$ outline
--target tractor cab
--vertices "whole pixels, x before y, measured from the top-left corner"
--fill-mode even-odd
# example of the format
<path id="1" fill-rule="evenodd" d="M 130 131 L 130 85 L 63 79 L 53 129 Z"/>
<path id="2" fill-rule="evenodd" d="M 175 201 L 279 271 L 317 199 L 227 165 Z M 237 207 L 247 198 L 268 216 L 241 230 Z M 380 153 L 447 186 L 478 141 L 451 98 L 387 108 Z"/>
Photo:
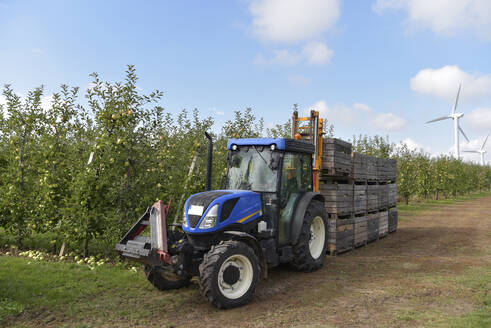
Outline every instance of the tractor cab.
<path id="1" fill-rule="evenodd" d="M 309 143 L 292 139 L 271 139 L 230 139 L 228 143 L 228 167 L 226 179 L 226 190 L 249 190 L 260 194 L 261 206 L 263 213 L 262 220 L 266 222 L 268 229 L 278 233 L 278 247 L 287 244 L 290 240 L 290 227 L 296 203 L 303 194 L 312 190 L 313 186 L 312 175 L 312 155 L 315 147 Z"/>
<path id="2" fill-rule="evenodd" d="M 299 199 L 308 192 L 312 192 L 313 185 L 312 174 L 312 155 L 314 151 L 314 146 L 308 142 L 291 139 L 279 138 L 275 139 L 267 138 L 256 138 L 252 139 L 232 139 L 228 140 L 227 172 L 224 190 L 205 191 L 191 196 L 186 203 L 183 221 L 183 230 L 189 234 L 189 238 L 195 247 L 202 248 L 208 248 L 216 240 L 210 236 L 221 235 L 225 231 L 237 231 L 249 233 L 261 239 L 274 237 L 274 247 L 280 247 L 292 243 L 292 222 Z"/>

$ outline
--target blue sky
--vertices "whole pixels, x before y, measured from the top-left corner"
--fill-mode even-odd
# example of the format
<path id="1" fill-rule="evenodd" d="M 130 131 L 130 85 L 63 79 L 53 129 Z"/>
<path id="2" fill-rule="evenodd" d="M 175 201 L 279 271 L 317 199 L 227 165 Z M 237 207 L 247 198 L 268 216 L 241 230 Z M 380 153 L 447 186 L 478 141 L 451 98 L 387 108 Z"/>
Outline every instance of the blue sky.
<path id="1" fill-rule="evenodd" d="M 491 127 L 491 1 L 473 0 L 369 0 L 363 1 L 317 0 L 135 1 L 18 1 L 0 0 L 0 84 L 10 83 L 21 94 L 44 83 L 47 93 L 55 92 L 61 83 L 87 88 L 90 81 L 89 74 L 97 71 L 103 79 L 113 81 L 122 80 L 126 64 L 135 64 L 140 80 L 139 86 L 146 92 L 156 89 L 164 91 L 163 106 L 172 113 L 197 108 L 205 115 L 213 115 L 219 124 L 232 117 L 233 111 L 250 107 L 269 124 L 283 123 L 291 114 L 292 104 L 298 103 L 302 111 L 316 108 L 334 125 L 337 136 L 348 140 L 355 134 L 388 135 L 393 142 L 405 141 L 411 147 L 421 147 L 434 154 L 450 152 L 453 144 L 452 122 L 448 120 L 427 125 L 425 121 L 450 113 L 459 83 L 463 83 L 459 111 L 465 114 L 461 124 L 472 142 L 462 140 L 461 148 L 468 149 L 479 147 Z M 478 160 L 478 155 L 466 155 L 467 160 Z"/>

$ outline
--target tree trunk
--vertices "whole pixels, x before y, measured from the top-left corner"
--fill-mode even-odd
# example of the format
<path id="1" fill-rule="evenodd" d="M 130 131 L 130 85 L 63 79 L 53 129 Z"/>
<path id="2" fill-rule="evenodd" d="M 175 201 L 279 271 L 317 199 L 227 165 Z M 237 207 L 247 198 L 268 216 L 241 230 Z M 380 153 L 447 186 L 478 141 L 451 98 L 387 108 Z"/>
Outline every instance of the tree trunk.
<path id="1" fill-rule="evenodd" d="M 84 257 L 88 257 L 89 254 L 88 249 L 89 239 L 87 231 L 86 233 L 84 243 L 84 247 L 83 252 L 84 250 Z"/>
<path id="2" fill-rule="evenodd" d="M 408 205 L 409 203 L 409 196 L 405 196 L 405 204 Z"/>
<path id="3" fill-rule="evenodd" d="M 435 200 L 439 200 L 439 191 L 437 188 L 436 191 Z"/>

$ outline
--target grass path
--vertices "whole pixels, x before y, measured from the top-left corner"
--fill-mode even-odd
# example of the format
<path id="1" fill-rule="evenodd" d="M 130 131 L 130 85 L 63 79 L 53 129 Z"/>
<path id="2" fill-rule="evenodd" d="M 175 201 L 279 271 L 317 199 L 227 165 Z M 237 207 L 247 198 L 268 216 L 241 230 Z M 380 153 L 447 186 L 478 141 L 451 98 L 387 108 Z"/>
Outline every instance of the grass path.
<path id="1" fill-rule="evenodd" d="M 286 268 L 273 268 L 269 278 L 259 284 L 256 297 L 252 303 L 241 308 L 226 311 L 214 309 L 200 295 L 196 284 L 184 289 L 164 293 L 156 290 L 145 280 L 142 273 L 107 265 L 91 270 L 87 267 L 69 263 L 42 262 L 13 256 L 0 256 L 0 326 L 13 327 L 217 327 L 476 327 L 491 327 L 491 195 L 443 203 L 400 207 L 400 226 L 397 232 L 376 242 L 337 257 L 328 257 L 324 269 L 308 274 L 292 272 Z"/>

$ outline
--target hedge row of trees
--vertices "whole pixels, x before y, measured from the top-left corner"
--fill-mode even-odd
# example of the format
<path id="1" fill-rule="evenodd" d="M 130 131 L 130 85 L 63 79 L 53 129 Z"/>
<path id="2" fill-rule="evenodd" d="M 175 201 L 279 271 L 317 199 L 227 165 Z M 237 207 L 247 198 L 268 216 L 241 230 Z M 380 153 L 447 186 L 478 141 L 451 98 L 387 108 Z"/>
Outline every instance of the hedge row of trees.
<path id="1" fill-rule="evenodd" d="M 41 233 L 49 232 L 53 237 L 54 248 L 67 241 L 71 248 L 87 252 L 89 241 L 95 238 L 106 241 L 111 250 L 114 243 L 152 203 L 159 199 L 166 201 L 172 200 L 171 219 L 177 221 L 181 219 L 183 203 L 188 196 L 204 189 L 205 181 L 207 140 L 204 131 L 214 131 L 213 188 L 220 188 L 226 167 L 226 143 L 228 138 L 257 137 L 264 136 L 275 137 L 288 136 L 290 121 L 264 130 L 263 120 L 254 116 L 251 110 L 238 111 L 218 130 L 212 117 L 200 117 L 198 110 L 172 115 L 159 105 L 163 95 L 159 90 L 144 95 L 139 90 L 134 67 L 129 66 L 124 81 L 116 83 L 103 82 L 97 74 L 92 74 L 92 85 L 85 93 L 86 107 L 79 105 L 79 90 L 65 85 L 52 98 L 50 108 L 42 108 L 43 88 L 36 88 L 22 100 L 8 84 L 2 91 L 7 103 L 0 110 L 0 227 L 15 236 L 20 247 L 24 238 L 34 232 Z M 491 181 L 490 169 L 460 162 L 447 157 L 432 159 L 426 154 L 413 152 L 405 148 L 398 148 L 383 138 L 359 137 L 354 140 L 355 149 L 361 152 L 384 156 L 396 156 L 399 160 L 399 192 L 408 200 L 414 195 L 425 197 L 434 194 L 448 196 L 489 188 Z M 326 124 L 327 132 L 332 134 L 332 127 Z"/>
<path id="2" fill-rule="evenodd" d="M 448 198 L 471 193 L 477 191 L 488 191 L 491 187 L 491 167 L 461 161 L 451 156 L 443 155 L 432 157 L 422 150 L 409 149 L 405 144 L 396 145 L 385 138 L 379 136 L 371 137 L 361 136 L 353 138 L 353 150 L 364 154 L 387 158 L 393 158 L 397 160 L 397 179 L 398 195 L 407 205 L 412 198 L 427 200 L 431 198 L 437 199 Z"/>

